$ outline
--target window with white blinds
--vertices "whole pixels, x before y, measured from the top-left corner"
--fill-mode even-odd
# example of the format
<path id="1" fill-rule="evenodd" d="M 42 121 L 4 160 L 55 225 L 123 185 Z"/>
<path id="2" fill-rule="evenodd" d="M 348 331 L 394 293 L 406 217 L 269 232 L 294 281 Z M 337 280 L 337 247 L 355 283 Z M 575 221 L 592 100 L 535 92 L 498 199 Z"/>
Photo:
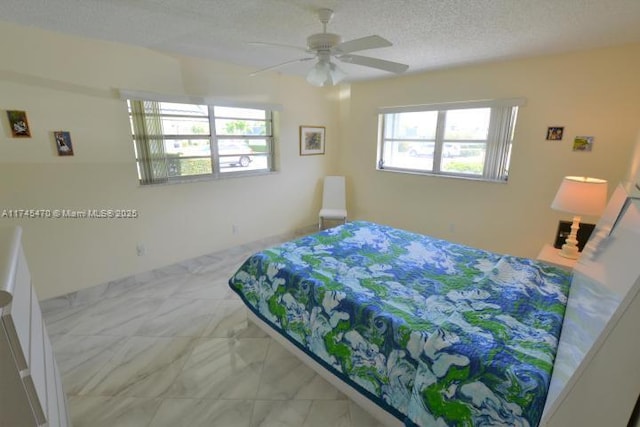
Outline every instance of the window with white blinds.
<path id="1" fill-rule="evenodd" d="M 273 114 L 271 110 L 256 108 L 246 108 L 150 100 L 128 99 L 129 114 L 140 183 L 144 185 L 191 180 L 204 177 L 217 178 L 227 175 L 242 175 L 273 171 Z"/>
<path id="2" fill-rule="evenodd" d="M 400 172 L 452 176 L 479 179 L 490 181 L 507 181 L 514 130 L 519 106 L 525 104 L 523 99 L 512 99 L 508 100 L 478 101 L 419 106 L 382 108 L 379 114 L 379 147 L 377 165 L 378 170 L 388 170 Z"/>

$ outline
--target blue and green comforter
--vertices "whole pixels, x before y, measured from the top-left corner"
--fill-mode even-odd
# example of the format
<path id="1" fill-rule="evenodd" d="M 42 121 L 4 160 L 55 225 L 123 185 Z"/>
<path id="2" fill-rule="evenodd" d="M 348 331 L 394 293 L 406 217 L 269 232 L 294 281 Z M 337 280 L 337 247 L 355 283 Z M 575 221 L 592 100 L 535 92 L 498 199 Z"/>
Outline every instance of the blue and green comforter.
<path id="1" fill-rule="evenodd" d="M 535 426 L 539 422 L 545 402 L 569 289 L 570 276 L 562 270 L 532 260 L 496 254 L 368 222 L 353 222 L 259 252 L 249 258 L 230 280 L 230 284 L 253 312 L 325 367 L 409 426 L 463 426 L 486 425 Z"/>

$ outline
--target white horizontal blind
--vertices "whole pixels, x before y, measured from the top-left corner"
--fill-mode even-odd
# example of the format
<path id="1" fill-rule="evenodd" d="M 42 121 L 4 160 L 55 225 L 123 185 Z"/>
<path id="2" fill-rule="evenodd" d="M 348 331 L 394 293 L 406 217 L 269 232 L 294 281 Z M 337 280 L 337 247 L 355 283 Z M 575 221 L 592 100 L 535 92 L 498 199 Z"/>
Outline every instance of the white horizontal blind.
<path id="1" fill-rule="evenodd" d="M 517 115 L 517 107 L 511 106 L 492 107 L 491 119 L 489 133 L 489 141 L 492 141 L 487 146 L 483 176 L 486 180 L 495 181 L 506 181 L 508 177 L 512 138 Z"/>
<path id="2" fill-rule="evenodd" d="M 131 100 L 130 107 L 131 123 L 139 177 L 141 184 L 165 183 L 168 179 L 168 163 L 164 149 L 164 145 L 162 123 L 160 119 L 159 104 L 155 101 L 147 101 Z M 146 114 L 147 111 L 152 114 Z"/>

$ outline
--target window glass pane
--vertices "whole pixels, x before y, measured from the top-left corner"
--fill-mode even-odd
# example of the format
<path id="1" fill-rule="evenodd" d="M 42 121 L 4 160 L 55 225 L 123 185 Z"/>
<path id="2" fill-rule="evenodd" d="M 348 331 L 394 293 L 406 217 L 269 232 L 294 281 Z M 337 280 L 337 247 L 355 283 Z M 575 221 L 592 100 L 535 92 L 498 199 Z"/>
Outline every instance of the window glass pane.
<path id="1" fill-rule="evenodd" d="M 254 154 L 253 146 L 262 147 L 263 151 L 266 147 L 266 140 L 263 139 L 254 141 L 247 139 L 228 139 L 226 138 L 218 140 L 218 148 L 220 156 L 221 155 Z"/>
<path id="2" fill-rule="evenodd" d="M 249 146 L 248 141 L 236 139 L 224 139 L 222 140 L 218 140 L 218 148 L 219 160 L 221 169 L 226 167 L 229 168 L 248 168 L 254 159 L 254 150 Z"/>
<path id="3" fill-rule="evenodd" d="M 208 108 L 206 105 L 188 104 L 160 102 L 160 114 L 167 115 L 180 115 L 195 116 L 208 117 Z"/>
<path id="4" fill-rule="evenodd" d="M 265 138 L 257 139 L 252 138 L 245 141 L 253 151 L 255 154 L 262 153 L 269 153 L 270 149 L 270 140 Z"/>
<path id="5" fill-rule="evenodd" d="M 170 117 L 164 116 L 162 119 L 162 127 L 164 135 L 210 135 L 209 122 L 207 117 L 202 118 L 180 117 Z"/>
<path id="6" fill-rule="evenodd" d="M 422 157 L 420 158 L 429 157 L 433 158 L 435 145 L 433 141 L 428 142 L 406 142 L 403 144 L 405 148 L 405 152 L 411 157 Z"/>
<path id="7" fill-rule="evenodd" d="M 218 135 L 250 135 L 267 136 L 271 134 L 270 122 L 246 120 L 222 119 L 215 119 L 216 133 Z"/>
<path id="8" fill-rule="evenodd" d="M 209 138 L 204 139 L 164 139 L 165 151 L 167 153 L 182 157 L 195 156 L 211 156 L 210 143 Z"/>
<path id="9" fill-rule="evenodd" d="M 462 153 L 462 148 L 463 144 L 458 142 L 444 142 L 442 148 L 442 157 L 446 158 L 451 157 L 460 157 Z"/>
<path id="10" fill-rule="evenodd" d="M 214 109 L 215 117 L 233 118 L 240 119 L 257 119 L 264 120 L 268 119 L 266 110 L 254 109 L 241 108 L 229 107 L 223 107 L 216 106 Z"/>
<path id="11" fill-rule="evenodd" d="M 404 139 L 435 139 L 438 111 L 425 111 L 423 112 L 412 112 L 385 114 L 385 138 Z"/>
<path id="12" fill-rule="evenodd" d="M 401 161 L 405 154 L 400 152 L 400 145 L 405 143 L 391 140 L 385 140 L 383 148 L 383 154 L 384 166 L 393 166 L 400 167 Z"/>
<path id="13" fill-rule="evenodd" d="M 384 161 L 384 167 L 400 168 L 425 171 L 431 171 L 433 167 L 434 142 L 418 142 L 396 141 L 385 141 L 383 157 Z"/>
<path id="14" fill-rule="evenodd" d="M 444 137 L 445 140 L 486 140 L 488 135 L 491 108 L 478 108 L 472 109 L 450 110 L 446 112 L 446 121 Z"/>
<path id="15" fill-rule="evenodd" d="M 203 158 L 183 158 L 173 155 L 167 154 L 168 168 L 168 173 L 169 177 L 199 175 L 212 173 L 211 157 Z"/>
<path id="16" fill-rule="evenodd" d="M 482 175 L 483 171 L 486 151 L 486 143 L 443 143 L 443 158 L 441 162 L 441 171 L 449 173 L 454 173 L 470 175 Z M 451 151 L 453 146 L 458 147 L 455 151 Z M 450 147 L 449 155 L 447 155 L 447 147 Z"/>
<path id="17" fill-rule="evenodd" d="M 269 164 L 269 158 L 268 154 L 253 153 L 255 154 L 247 156 L 249 160 L 248 163 L 244 156 L 220 156 L 220 173 L 224 174 L 226 173 L 242 171 L 268 170 Z"/>

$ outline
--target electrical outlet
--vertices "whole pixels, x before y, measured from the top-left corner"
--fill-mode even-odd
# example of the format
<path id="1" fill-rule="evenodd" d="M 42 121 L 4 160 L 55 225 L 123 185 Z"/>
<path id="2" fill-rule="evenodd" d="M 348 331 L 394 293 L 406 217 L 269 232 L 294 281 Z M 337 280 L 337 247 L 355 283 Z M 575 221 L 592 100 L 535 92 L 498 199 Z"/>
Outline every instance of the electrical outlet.
<path id="1" fill-rule="evenodd" d="M 233 235 L 237 235 L 239 232 L 238 226 L 235 224 L 233 224 L 232 227 L 232 233 Z"/>

